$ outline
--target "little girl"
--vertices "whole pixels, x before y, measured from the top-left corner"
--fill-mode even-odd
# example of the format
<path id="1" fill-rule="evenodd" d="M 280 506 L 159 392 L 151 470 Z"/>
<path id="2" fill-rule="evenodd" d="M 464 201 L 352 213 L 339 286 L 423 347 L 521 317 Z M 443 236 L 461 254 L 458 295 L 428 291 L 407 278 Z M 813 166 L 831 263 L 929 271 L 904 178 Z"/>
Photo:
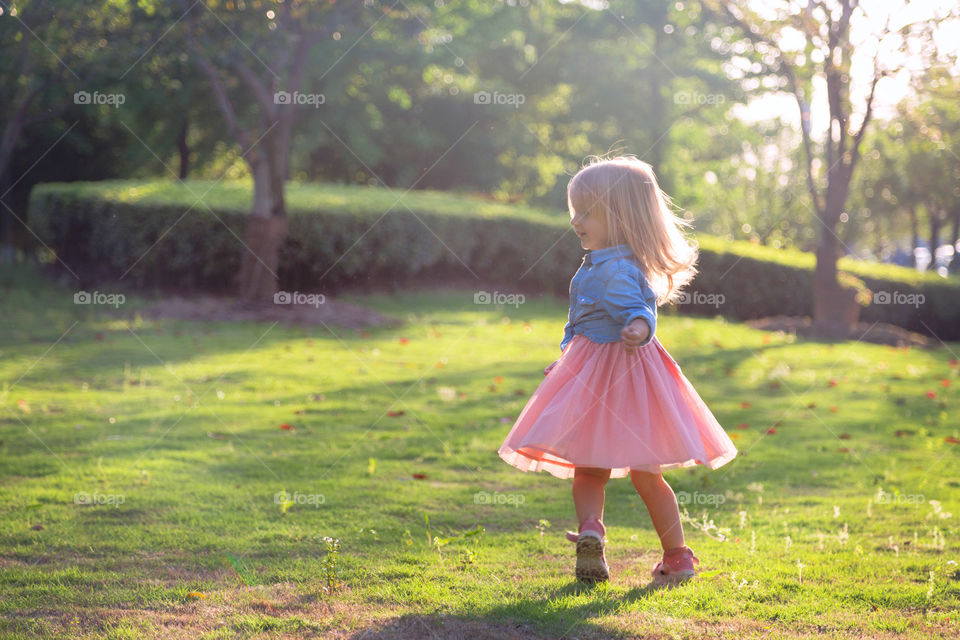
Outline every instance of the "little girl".
<path id="1" fill-rule="evenodd" d="M 570 180 L 567 191 L 571 223 L 587 253 L 570 284 L 570 307 L 559 359 L 544 370 L 546 376 L 526 405 L 498 452 L 503 461 L 523 471 L 546 471 L 561 479 L 573 478 L 573 497 L 580 532 L 567 531 L 567 538 L 577 543 L 576 578 L 586 581 L 601 581 L 610 578 L 605 555 L 605 528 L 602 522 L 606 480 L 630 475 L 632 483 L 645 504 L 663 547 L 662 559 L 651 572 L 655 581 L 673 582 L 694 576 L 699 559 L 686 547 L 676 496 L 660 472 L 702 464 L 714 470 L 736 457 L 737 449 L 676 363 L 656 337 L 657 306 L 674 300 L 696 273 L 697 243 L 688 243 L 679 227 L 691 224 L 676 217 L 668 207 L 669 197 L 660 190 L 651 166 L 631 155 L 605 159 L 595 157 Z"/>

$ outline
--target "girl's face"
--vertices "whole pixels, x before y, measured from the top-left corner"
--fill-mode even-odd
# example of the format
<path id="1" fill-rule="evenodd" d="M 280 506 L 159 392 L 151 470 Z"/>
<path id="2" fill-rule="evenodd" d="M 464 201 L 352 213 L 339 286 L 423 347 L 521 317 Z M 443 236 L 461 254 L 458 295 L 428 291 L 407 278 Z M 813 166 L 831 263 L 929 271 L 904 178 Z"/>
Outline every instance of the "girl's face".
<path id="1" fill-rule="evenodd" d="M 604 214 L 596 212 L 590 213 L 571 212 L 571 224 L 580 239 L 583 248 L 587 250 L 595 250 L 610 247 L 608 228 Z"/>

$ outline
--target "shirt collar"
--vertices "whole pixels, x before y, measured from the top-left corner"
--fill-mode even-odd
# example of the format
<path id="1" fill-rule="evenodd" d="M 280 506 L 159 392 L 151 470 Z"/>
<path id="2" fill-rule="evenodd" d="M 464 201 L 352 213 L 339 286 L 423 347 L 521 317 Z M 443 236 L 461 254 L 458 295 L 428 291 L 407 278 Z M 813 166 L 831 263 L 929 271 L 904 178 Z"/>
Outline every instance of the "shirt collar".
<path id="1" fill-rule="evenodd" d="M 598 264 L 614 258 L 627 257 L 633 253 L 628 244 L 620 244 L 602 249 L 589 251 L 585 256 L 586 263 L 591 264 Z"/>

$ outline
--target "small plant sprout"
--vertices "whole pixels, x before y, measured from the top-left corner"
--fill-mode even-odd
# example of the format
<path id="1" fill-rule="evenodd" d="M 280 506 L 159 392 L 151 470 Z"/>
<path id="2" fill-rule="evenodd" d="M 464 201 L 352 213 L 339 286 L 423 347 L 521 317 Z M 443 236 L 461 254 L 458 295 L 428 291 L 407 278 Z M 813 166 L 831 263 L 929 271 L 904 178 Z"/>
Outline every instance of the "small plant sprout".
<path id="1" fill-rule="evenodd" d="M 745 527 L 746 520 L 747 516 L 747 512 L 741 509 L 738 513 L 740 518 L 739 523 L 739 528 L 742 529 Z"/>
<path id="2" fill-rule="evenodd" d="M 929 571 L 928 589 L 926 595 L 926 597 L 928 600 L 932 598 L 935 584 L 935 570 Z"/>
<path id="3" fill-rule="evenodd" d="M 538 524 L 536 528 L 538 529 L 540 536 L 540 542 L 541 548 L 543 545 L 544 535 L 547 528 L 551 528 L 551 523 L 545 519 L 540 519 Z"/>
<path id="4" fill-rule="evenodd" d="M 952 517 L 952 513 L 948 512 L 943 512 L 942 507 L 940 501 L 936 500 L 930 500 L 928 501 L 931 506 L 933 510 L 932 516 L 940 517 L 940 519 L 944 519 Z"/>
<path id="5" fill-rule="evenodd" d="M 866 514 L 867 518 L 872 517 L 872 512 L 871 508 L 872 502 L 871 500 L 868 500 L 866 504 Z"/>
<path id="6" fill-rule="evenodd" d="M 844 523 L 842 528 L 838 534 L 838 540 L 841 545 L 845 545 L 849 539 L 848 524 Z"/>
<path id="7" fill-rule="evenodd" d="M 790 548 L 792 541 L 790 536 L 788 534 L 785 539 L 785 552 L 788 552 Z"/>
<path id="8" fill-rule="evenodd" d="M 945 547 L 945 537 L 943 533 L 938 526 L 934 526 L 934 527 L 931 533 L 933 540 L 932 547 L 940 551 L 943 551 Z"/>
<path id="9" fill-rule="evenodd" d="M 756 550 L 756 533 L 753 529 L 751 532 L 751 544 L 750 553 L 751 555 L 755 554 Z"/>
<path id="10" fill-rule="evenodd" d="M 824 540 L 824 535 L 822 532 L 818 531 L 817 533 L 818 537 L 818 550 L 823 552 L 824 548 L 823 542 Z"/>
<path id="11" fill-rule="evenodd" d="M 326 584 L 325 588 L 329 591 L 333 591 L 340 586 L 340 572 L 339 562 L 340 540 L 326 536 L 322 539 L 325 545 L 326 551 L 321 560 L 321 568 L 323 580 Z"/>
<path id="12" fill-rule="evenodd" d="M 839 516 L 840 512 L 840 508 L 837 504 L 833 506 L 834 514 L 834 518 L 840 517 Z"/>
<path id="13" fill-rule="evenodd" d="M 899 546 L 895 543 L 892 535 L 888 537 L 888 549 L 895 551 L 895 556 L 899 557 Z"/>
<path id="14" fill-rule="evenodd" d="M 802 571 L 802 570 L 806 565 L 802 563 L 800 559 L 798 557 L 797 562 L 798 574 L 798 578 L 799 584 L 803 584 Z"/>
<path id="15" fill-rule="evenodd" d="M 708 515 L 706 509 L 702 513 L 702 522 L 695 521 L 690 516 L 685 506 L 681 514 L 682 520 L 689 523 L 693 527 L 700 530 L 707 535 L 712 538 L 719 541 L 726 541 L 731 528 L 721 528 L 717 527 L 712 519 L 708 520 Z"/>

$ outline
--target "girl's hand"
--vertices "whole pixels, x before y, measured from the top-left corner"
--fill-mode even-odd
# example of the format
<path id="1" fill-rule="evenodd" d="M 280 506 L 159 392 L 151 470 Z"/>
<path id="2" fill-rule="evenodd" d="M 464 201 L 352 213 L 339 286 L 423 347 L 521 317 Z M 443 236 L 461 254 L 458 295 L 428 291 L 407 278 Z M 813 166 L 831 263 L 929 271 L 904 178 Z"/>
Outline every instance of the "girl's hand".
<path id="1" fill-rule="evenodd" d="M 544 376 L 548 375 L 551 370 L 556 366 L 557 362 L 556 361 L 544 368 Z"/>
<path id="2" fill-rule="evenodd" d="M 633 353 L 638 346 L 649 336 L 650 330 L 648 323 L 642 318 L 636 318 L 626 327 L 621 332 L 621 338 L 628 352 Z"/>

